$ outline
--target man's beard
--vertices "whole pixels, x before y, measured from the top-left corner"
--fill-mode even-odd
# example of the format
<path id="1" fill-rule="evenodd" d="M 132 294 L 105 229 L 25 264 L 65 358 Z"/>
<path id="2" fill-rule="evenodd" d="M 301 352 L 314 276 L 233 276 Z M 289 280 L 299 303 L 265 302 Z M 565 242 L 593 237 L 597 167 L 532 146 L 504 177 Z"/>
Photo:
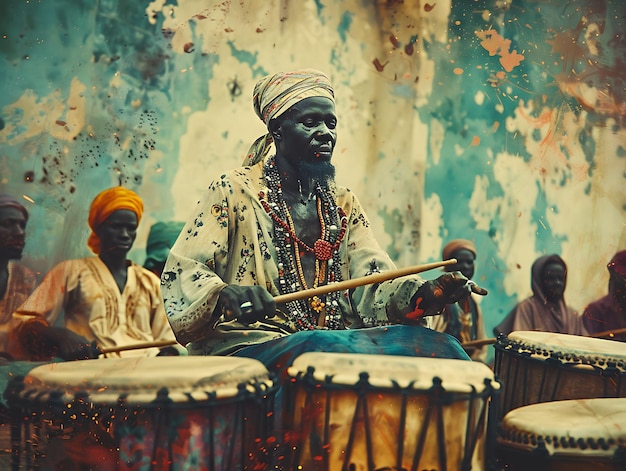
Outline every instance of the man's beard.
<path id="1" fill-rule="evenodd" d="M 299 174 L 303 179 L 307 179 L 309 183 L 309 188 L 313 189 L 319 184 L 320 186 L 325 187 L 329 186 L 334 182 L 335 174 L 335 168 L 330 161 L 312 163 L 301 160 L 298 165 Z"/>

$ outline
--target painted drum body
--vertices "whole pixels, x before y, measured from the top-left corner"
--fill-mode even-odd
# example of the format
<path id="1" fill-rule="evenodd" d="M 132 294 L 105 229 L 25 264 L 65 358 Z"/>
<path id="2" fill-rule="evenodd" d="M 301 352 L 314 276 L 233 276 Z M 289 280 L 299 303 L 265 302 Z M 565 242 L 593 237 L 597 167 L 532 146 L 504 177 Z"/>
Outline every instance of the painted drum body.
<path id="1" fill-rule="evenodd" d="M 491 441 L 496 439 L 488 420 L 491 399 L 498 393 L 499 385 L 494 379 L 493 373 L 485 364 L 463 360 L 376 355 L 317 352 L 301 354 L 288 370 L 283 386 L 283 425 L 285 432 L 287 453 L 282 462 L 283 469 L 325 470 L 424 469 L 486 469 Z"/>
<path id="2" fill-rule="evenodd" d="M 500 419 L 510 410 L 530 404 L 560 400 L 611 397 L 626 397 L 626 343 L 565 334 L 528 331 L 514 331 L 506 337 L 499 337 L 495 345 L 495 358 L 494 369 L 496 376 L 502 383 L 502 391 L 500 397 Z"/>
<path id="3" fill-rule="evenodd" d="M 251 359 L 223 357 L 143 357 L 100 359 L 48 364 L 36 367 L 24 378 L 22 386 L 11 392 L 13 466 L 25 469 L 101 470 L 204 469 L 230 471 L 234 469 L 254 469 L 270 462 L 265 446 L 273 428 L 271 421 L 275 385 L 262 363 Z"/>
<path id="4" fill-rule="evenodd" d="M 507 413 L 502 422 L 497 441 L 498 469 L 513 471 L 623 471 L 626 467 L 626 398 L 597 398 L 591 399 L 566 400 L 533 404 L 515 409 Z"/>

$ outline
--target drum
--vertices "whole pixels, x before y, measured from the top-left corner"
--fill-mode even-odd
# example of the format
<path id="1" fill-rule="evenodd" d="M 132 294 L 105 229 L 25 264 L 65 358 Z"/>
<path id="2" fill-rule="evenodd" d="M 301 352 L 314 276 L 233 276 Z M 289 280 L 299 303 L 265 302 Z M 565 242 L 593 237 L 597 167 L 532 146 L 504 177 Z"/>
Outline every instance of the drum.
<path id="1" fill-rule="evenodd" d="M 272 416 L 275 385 L 264 366 L 256 360 L 242 358 L 193 356 L 187 357 L 113 358 L 41 365 L 33 369 L 11 393 L 12 429 L 11 443 L 14 469 L 112 470 L 201 469 L 231 471 L 235 469 L 264 469 L 270 460 L 266 445 L 273 431 Z"/>
<path id="2" fill-rule="evenodd" d="M 597 398 L 593 399 L 566 400 L 529 405 L 518 408 L 507 413 L 502 422 L 497 441 L 498 469 L 510 471 L 623 471 L 626 467 L 626 398 Z"/>
<path id="3" fill-rule="evenodd" d="M 278 462 L 280 469 L 335 470 L 436 469 L 440 470 L 483 469 L 490 459 L 487 454 L 495 442 L 495 430 L 489 426 L 488 413 L 491 401 L 499 389 L 491 370 L 482 363 L 453 359 L 420 358 L 399 356 L 314 352 L 300 355 L 288 370 L 283 385 L 284 454 Z"/>
<path id="4" fill-rule="evenodd" d="M 523 331 L 511 332 L 508 337 L 499 337 L 495 345 L 495 358 L 494 369 L 496 376 L 502 383 L 499 418 L 503 417 L 508 411 L 524 405 L 559 400 L 610 397 L 626 397 L 626 343 L 572 335 L 545 332 Z"/>

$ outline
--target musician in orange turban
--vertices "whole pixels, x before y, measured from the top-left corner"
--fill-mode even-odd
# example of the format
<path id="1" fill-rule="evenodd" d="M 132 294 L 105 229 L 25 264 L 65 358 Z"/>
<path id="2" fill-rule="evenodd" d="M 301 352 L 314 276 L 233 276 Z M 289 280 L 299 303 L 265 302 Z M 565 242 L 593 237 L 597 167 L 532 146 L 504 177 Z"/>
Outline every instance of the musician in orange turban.
<path id="1" fill-rule="evenodd" d="M 175 344 L 175 338 L 167 319 L 161 299 L 159 280 L 153 273 L 126 258 L 135 240 L 137 227 L 143 213 L 143 201 L 134 191 L 121 187 L 114 187 L 103 191 L 95 197 L 90 208 L 88 223 L 92 231 L 87 244 L 96 256 L 64 261 L 52 268 L 41 284 L 13 315 L 14 328 L 12 336 L 14 356 L 32 360 L 45 360 L 56 357 L 67 360 L 99 357 L 101 349 L 168 340 Z M 118 356 L 173 354 L 172 347 L 161 352 L 157 347 L 112 354 Z M 63 320 L 63 327 L 54 326 L 61 315 Z M 176 351 L 186 352 L 182 347 Z"/>
<path id="2" fill-rule="evenodd" d="M 139 196 L 133 191 L 120 186 L 105 190 L 96 196 L 91 205 L 88 220 L 88 224 L 92 231 L 87 243 L 91 250 L 96 254 L 100 254 L 100 240 L 95 231 L 114 212 L 120 210 L 128 210 L 134 213 L 139 224 L 143 213 L 143 202 Z"/>

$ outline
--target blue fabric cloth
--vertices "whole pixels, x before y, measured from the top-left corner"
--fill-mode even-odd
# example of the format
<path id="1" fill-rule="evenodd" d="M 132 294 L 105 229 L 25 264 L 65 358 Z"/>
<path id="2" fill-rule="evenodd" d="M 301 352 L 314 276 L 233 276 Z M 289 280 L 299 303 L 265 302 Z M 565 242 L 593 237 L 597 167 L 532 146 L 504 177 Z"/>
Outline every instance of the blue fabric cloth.
<path id="1" fill-rule="evenodd" d="M 252 358 L 261 361 L 270 372 L 281 372 L 288 368 L 299 355 L 306 352 L 331 352 L 441 358 L 471 360 L 457 339 L 448 334 L 437 332 L 422 326 L 395 325 L 390 326 L 348 330 L 322 330 L 302 331 L 284 337 L 248 347 L 238 351 L 233 356 Z"/>

